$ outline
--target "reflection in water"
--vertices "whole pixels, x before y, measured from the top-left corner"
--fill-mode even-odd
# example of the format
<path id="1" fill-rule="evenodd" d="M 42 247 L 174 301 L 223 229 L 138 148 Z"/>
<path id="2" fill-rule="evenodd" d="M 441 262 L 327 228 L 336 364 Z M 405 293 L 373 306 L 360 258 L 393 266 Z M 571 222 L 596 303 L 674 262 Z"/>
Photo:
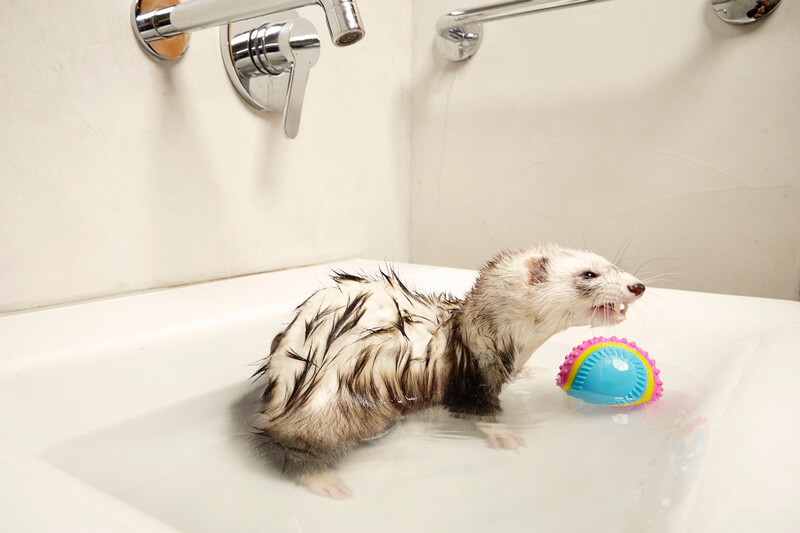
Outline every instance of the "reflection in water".
<path id="1" fill-rule="evenodd" d="M 643 404 L 626 407 L 615 407 L 591 404 L 569 396 L 565 396 L 564 404 L 570 411 L 591 423 L 608 431 L 629 431 L 637 428 L 655 415 L 658 404 Z"/>
<path id="2" fill-rule="evenodd" d="M 669 452 L 668 459 L 672 465 L 668 469 L 673 475 L 670 491 L 664 493 L 662 504 L 667 502 L 671 505 L 678 502 L 687 492 L 692 482 L 699 472 L 708 448 L 709 436 L 709 421 L 703 417 L 697 417 L 678 431 L 679 438 L 674 448 Z"/>

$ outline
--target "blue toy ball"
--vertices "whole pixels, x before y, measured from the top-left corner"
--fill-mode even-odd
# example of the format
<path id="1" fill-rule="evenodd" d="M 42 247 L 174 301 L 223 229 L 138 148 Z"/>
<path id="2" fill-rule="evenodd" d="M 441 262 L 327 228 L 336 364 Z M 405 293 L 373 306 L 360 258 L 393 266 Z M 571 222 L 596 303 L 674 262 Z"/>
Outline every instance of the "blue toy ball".
<path id="1" fill-rule="evenodd" d="M 556 383 L 569 395 L 593 404 L 617 406 L 627 406 L 654 402 L 663 395 L 663 385 L 654 361 L 648 357 L 648 353 L 626 339 L 595 337 L 574 348 L 560 368 Z"/>

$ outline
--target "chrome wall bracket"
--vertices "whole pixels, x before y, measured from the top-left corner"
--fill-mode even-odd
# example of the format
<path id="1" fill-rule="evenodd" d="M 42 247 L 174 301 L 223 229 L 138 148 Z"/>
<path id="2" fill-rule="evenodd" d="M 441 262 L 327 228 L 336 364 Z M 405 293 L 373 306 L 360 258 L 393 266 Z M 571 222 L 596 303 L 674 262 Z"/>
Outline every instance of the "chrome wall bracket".
<path id="1" fill-rule="evenodd" d="M 711 0 L 711 7 L 719 18 L 731 24 L 748 24 L 759 21 L 773 12 L 781 2 L 781 0 Z"/>
<path id="2" fill-rule="evenodd" d="M 295 138 L 298 132 L 305 89 L 311 68 L 317 63 L 320 50 L 320 40 L 312 23 L 306 19 L 300 18 L 293 12 L 239 22 L 220 28 L 220 43 L 223 61 L 230 80 L 239 94 L 248 104 L 262 111 L 282 111 L 284 116 L 283 127 L 286 138 Z"/>
<path id="3" fill-rule="evenodd" d="M 483 34 L 482 23 L 500 20 L 544 10 L 597 0 L 516 0 L 462 10 L 453 11 L 439 18 L 436 25 L 436 46 L 441 55 L 449 61 L 463 61 L 473 56 L 477 51 L 481 43 Z"/>
<path id="4" fill-rule="evenodd" d="M 161 35 L 156 29 L 158 25 L 157 20 L 162 19 L 178 4 L 179 0 L 134 0 L 132 3 L 131 20 L 133 32 L 143 50 L 155 59 L 164 60 L 176 60 L 183 56 L 189 45 L 190 35 L 186 33 L 175 34 L 170 36 Z"/>

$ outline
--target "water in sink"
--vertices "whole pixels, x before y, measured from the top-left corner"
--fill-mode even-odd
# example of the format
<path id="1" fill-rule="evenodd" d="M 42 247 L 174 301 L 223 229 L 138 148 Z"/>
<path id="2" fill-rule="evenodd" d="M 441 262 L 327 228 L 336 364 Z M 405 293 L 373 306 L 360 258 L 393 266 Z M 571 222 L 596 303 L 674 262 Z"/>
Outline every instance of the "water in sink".
<path id="1" fill-rule="evenodd" d="M 704 421 L 690 413 L 687 399 L 696 395 L 695 384 L 675 369 L 663 364 L 662 373 L 671 393 L 655 405 L 624 409 L 594 406 L 567 397 L 553 384 L 552 364 L 530 368 L 527 376 L 508 386 L 502 396 L 507 424 L 525 438 L 528 447 L 518 453 L 494 450 L 466 423 L 435 409 L 406 419 L 383 438 L 365 446 L 342 462 L 339 473 L 357 496 L 346 502 L 331 501 L 314 495 L 281 478 L 257 457 L 248 430 L 237 423 L 237 405 L 248 391 L 244 385 L 217 390 L 176 405 L 51 446 L 41 454 L 49 462 L 178 529 L 186 531 L 314 531 L 345 530 L 388 531 L 541 530 L 658 531 L 659 517 L 678 501 L 688 485 L 705 448 Z M 546 346 L 554 360 L 562 357 L 563 347 Z"/>

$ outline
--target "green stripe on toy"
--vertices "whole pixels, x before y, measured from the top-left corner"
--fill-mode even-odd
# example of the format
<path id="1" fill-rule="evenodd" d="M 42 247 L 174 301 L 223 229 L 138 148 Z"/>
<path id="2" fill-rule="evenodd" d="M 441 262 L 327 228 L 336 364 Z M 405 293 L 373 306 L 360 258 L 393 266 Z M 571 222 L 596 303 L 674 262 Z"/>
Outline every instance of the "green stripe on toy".
<path id="1" fill-rule="evenodd" d="M 627 339 L 596 337 L 574 348 L 566 357 L 560 368 L 556 383 L 569 395 L 593 404 L 617 406 L 627 406 L 654 402 L 663 395 L 663 383 L 659 376 L 660 372 L 655 365 L 655 361 L 649 358 L 648 353 Z"/>

